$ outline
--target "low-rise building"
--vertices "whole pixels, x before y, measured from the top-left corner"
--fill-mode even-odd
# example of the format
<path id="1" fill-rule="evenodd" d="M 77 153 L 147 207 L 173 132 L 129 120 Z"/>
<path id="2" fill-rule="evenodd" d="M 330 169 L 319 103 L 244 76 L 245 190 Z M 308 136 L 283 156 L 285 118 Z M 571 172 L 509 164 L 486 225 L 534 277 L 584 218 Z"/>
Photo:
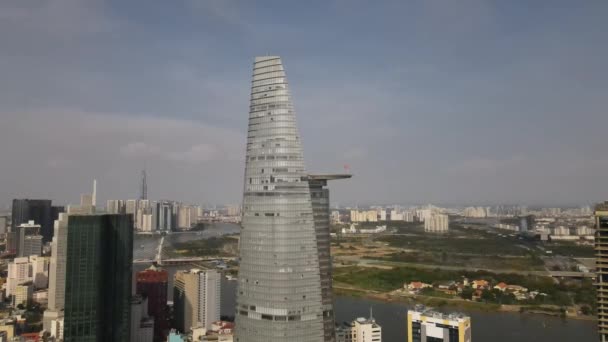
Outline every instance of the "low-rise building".
<path id="1" fill-rule="evenodd" d="M 336 342 L 382 342 L 382 328 L 375 321 L 372 317 L 366 318 L 360 317 L 350 323 L 344 323 L 336 328 Z"/>
<path id="2" fill-rule="evenodd" d="M 407 319 L 408 342 L 471 342 L 471 318 L 460 313 L 444 314 L 419 305 L 413 310 L 408 310 Z"/>
<path id="3" fill-rule="evenodd" d="M 506 283 L 502 282 L 498 283 L 495 287 L 494 285 L 494 289 L 500 290 L 500 291 L 504 292 L 507 288 L 508 285 Z"/>
<path id="4" fill-rule="evenodd" d="M 412 282 L 408 283 L 410 284 L 405 284 L 404 287 L 405 288 L 410 291 L 419 291 L 426 288 L 432 288 L 432 285 L 430 284 L 425 283 L 416 281 Z"/>
<path id="5" fill-rule="evenodd" d="M 489 282 L 485 280 L 476 280 L 472 281 L 472 288 L 475 289 L 485 289 L 489 287 Z"/>

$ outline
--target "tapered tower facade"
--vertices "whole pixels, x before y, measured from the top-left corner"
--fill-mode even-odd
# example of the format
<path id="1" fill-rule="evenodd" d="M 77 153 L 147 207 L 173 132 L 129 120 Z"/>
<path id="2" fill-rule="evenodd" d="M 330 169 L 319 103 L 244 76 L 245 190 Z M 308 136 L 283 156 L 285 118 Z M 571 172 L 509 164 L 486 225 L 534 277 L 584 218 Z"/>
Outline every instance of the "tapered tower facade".
<path id="1" fill-rule="evenodd" d="M 304 163 L 302 149 L 286 77 L 280 57 L 266 56 L 255 58 L 251 95 L 246 158 L 242 226 L 236 314 L 236 341 L 241 342 L 322 342 L 324 337 L 319 260 L 310 190 Z"/>

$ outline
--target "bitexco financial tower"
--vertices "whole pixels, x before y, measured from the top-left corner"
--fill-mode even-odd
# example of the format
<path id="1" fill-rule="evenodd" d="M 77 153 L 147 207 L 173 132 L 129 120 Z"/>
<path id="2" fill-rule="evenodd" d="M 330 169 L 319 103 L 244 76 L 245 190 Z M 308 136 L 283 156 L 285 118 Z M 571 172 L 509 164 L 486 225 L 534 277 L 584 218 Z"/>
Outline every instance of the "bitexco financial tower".
<path id="1" fill-rule="evenodd" d="M 255 58 L 251 95 L 247 144 L 240 253 L 236 316 L 236 341 L 241 342 L 326 342 L 335 340 L 331 284 L 331 268 L 329 250 L 329 191 L 325 188 L 327 180 L 350 177 L 347 175 L 309 175 L 305 168 L 301 144 L 284 69 L 280 57 L 267 56 Z"/>

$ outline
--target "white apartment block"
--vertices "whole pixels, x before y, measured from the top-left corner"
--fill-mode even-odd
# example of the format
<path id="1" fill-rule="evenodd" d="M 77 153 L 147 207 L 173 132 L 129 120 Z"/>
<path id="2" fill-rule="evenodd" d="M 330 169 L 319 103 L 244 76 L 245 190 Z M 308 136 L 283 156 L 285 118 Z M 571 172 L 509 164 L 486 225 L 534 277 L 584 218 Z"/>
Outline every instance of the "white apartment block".
<path id="1" fill-rule="evenodd" d="M 425 232 L 438 233 L 444 233 L 448 232 L 449 228 L 449 219 L 447 214 L 432 213 L 429 217 L 426 218 L 424 222 Z"/>
<path id="2" fill-rule="evenodd" d="M 337 327 L 336 332 L 336 342 L 382 342 L 382 328 L 377 324 L 373 318 L 363 318 L 361 317 L 348 324 Z"/>
<path id="3" fill-rule="evenodd" d="M 463 216 L 467 217 L 476 218 L 485 218 L 489 216 L 489 208 L 481 207 L 468 207 L 464 209 Z"/>
<path id="4" fill-rule="evenodd" d="M 33 284 L 35 289 L 44 289 L 48 288 L 49 280 L 50 258 L 51 257 L 30 256 L 30 262 L 32 269 L 32 278 Z"/>
<path id="5" fill-rule="evenodd" d="M 351 210 L 350 213 L 351 222 L 378 222 L 378 214 L 376 210 Z"/>
<path id="6" fill-rule="evenodd" d="M 553 235 L 560 236 L 566 236 L 570 235 L 570 230 L 568 227 L 562 226 L 558 226 L 553 229 Z"/>
<path id="7" fill-rule="evenodd" d="M 382 209 L 379 211 L 380 221 L 386 221 L 387 219 L 387 211 L 384 209 Z"/>
<path id="8" fill-rule="evenodd" d="M 8 274 L 6 290 L 6 297 L 11 296 L 15 294 L 16 286 L 20 284 L 32 281 L 32 271 L 30 262 L 28 257 L 18 257 L 20 258 L 15 258 L 13 262 L 9 263 L 8 268 Z"/>

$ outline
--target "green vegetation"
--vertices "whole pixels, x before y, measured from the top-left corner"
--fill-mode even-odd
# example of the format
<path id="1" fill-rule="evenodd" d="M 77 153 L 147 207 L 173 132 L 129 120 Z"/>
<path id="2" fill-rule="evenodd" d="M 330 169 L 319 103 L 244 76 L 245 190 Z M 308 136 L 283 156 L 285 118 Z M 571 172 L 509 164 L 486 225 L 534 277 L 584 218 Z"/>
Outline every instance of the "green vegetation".
<path id="1" fill-rule="evenodd" d="M 591 246 L 576 245 L 575 243 L 569 242 L 553 242 L 555 243 L 548 244 L 544 246 L 546 250 L 550 250 L 555 255 L 561 255 L 573 257 L 590 258 L 594 257 L 595 253 L 593 247 Z"/>
<path id="2" fill-rule="evenodd" d="M 556 283 L 552 277 L 487 272 L 483 271 L 472 272 L 468 271 L 452 271 L 421 269 L 409 267 L 400 267 L 392 269 L 385 269 L 353 267 L 337 268 L 334 273 L 335 281 L 353 286 L 360 289 L 386 292 L 401 288 L 404 284 L 413 281 L 419 281 L 431 284 L 436 284 L 451 281 L 458 281 L 465 277 L 470 280 L 479 279 L 487 280 L 492 284 L 503 282 L 513 285 L 520 285 L 532 291 L 538 291 L 547 295 L 539 295 L 535 298 L 515 302 L 513 296 L 493 289 L 482 292 L 482 300 L 489 303 L 505 304 L 548 305 L 568 306 L 574 304 L 587 305 L 592 312 L 596 309 L 595 298 L 595 289 L 591 281 L 563 281 Z M 466 291 L 461 294 L 461 298 L 468 299 L 472 298 L 472 292 Z M 433 296 L 437 291 L 427 290 L 429 296 Z M 441 293 L 442 298 L 445 293 Z"/>

